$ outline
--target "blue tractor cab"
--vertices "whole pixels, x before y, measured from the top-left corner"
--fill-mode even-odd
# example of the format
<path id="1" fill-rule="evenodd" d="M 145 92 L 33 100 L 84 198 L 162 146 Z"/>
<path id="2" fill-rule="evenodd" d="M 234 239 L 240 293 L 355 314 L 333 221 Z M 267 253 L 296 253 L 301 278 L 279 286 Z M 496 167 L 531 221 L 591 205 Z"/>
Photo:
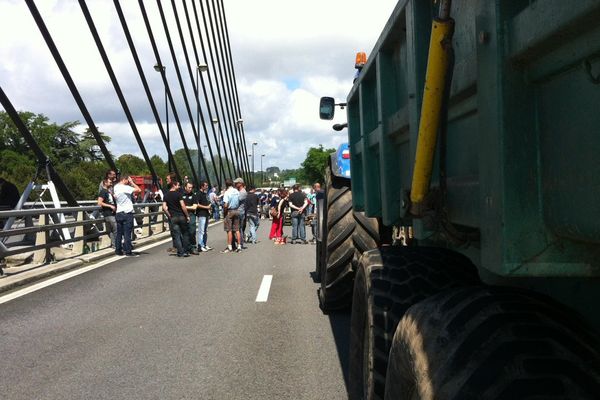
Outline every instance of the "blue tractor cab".
<path id="1" fill-rule="evenodd" d="M 345 178 L 350 179 L 351 175 L 350 170 L 350 152 L 348 143 L 342 143 L 338 148 L 335 153 L 332 153 L 331 158 L 331 173 L 340 178 Z"/>

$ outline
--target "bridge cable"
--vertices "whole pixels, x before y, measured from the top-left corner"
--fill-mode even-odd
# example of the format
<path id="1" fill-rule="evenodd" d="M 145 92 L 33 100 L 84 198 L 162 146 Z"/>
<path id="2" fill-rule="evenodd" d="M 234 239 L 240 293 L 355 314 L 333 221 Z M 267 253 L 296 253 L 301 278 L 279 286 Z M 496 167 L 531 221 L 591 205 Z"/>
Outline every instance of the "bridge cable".
<path id="1" fill-rule="evenodd" d="M 213 41 L 213 46 L 217 61 L 218 65 L 218 73 L 223 91 L 223 98 L 225 102 L 226 109 L 227 115 L 227 122 L 231 130 L 233 130 L 232 126 L 235 126 L 235 122 L 232 121 L 232 114 L 230 108 L 230 97 L 229 86 L 224 79 L 224 70 L 223 66 L 224 60 L 222 64 L 223 55 L 222 52 L 219 52 L 220 41 L 220 37 L 218 29 L 216 33 L 213 22 L 213 17 L 208 6 L 208 0 L 207 3 L 207 10 Z M 247 161 L 247 157 L 244 153 L 241 158 Z M 246 182 L 249 182 L 248 177 L 249 176 L 245 176 Z M 213 11 L 214 9 L 214 3 L 213 5 Z"/>
<path id="2" fill-rule="evenodd" d="M 174 67 L 186 109 L 194 138 L 195 138 L 197 144 L 198 152 L 200 152 L 199 132 L 197 132 L 195 124 L 185 89 L 176 55 L 174 49 L 165 15 L 162 7 L 161 0 L 157 0 L 158 7 L 163 27 L 167 40 Z M 209 175 L 203 158 L 202 163 L 205 170 L 205 174 Z M 200 170 L 200 165 L 198 165 L 198 170 Z M 197 178 L 196 182 L 200 182 Z"/>
<path id="3" fill-rule="evenodd" d="M 152 95 L 138 55 L 122 10 L 120 5 L 119 0 L 113 0 L 117 12 L 130 49 L 139 75 L 155 119 L 168 155 L 172 161 L 172 164 L 174 171 L 168 171 L 173 172 L 180 178 L 181 178 L 177 165 L 172 152 L 169 146 L 169 140 L 168 140 L 163 127 L 161 119 Z"/>
<path id="4" fill-rule="evenodd" d="M 124 96 L 104 47 L 101 40 L 88 8 L 84 0 L 79 0 L 79 4 L 83 13 L 89 28 L 107 71 L 120 102 L 141 152 L 152 176 L 153 182 L 158 185 L 158 177 L 138 131 L 134 120 L 132 116 L 128 105 Z"/>
<path id="5" fill-rule="evenodd" d="M 219 12 L 218 19 L 218 30 L 223 36 L 223 43 L 225 43 L 225 48 L 227 52 L 223 52 L 223 46 L 220 41 L 221 58 L 224 59 L 224 66 L 226 69 L 227 74 L 228 90 L 230 90 L 230 102 L 237 101 L 237 109 L 232 103 L 231 107 L 233 111 L 235 121 L 241 120 L 241 114 L 239 110 L 239 101 L 237 98 L 237 86 L 234 78 L 231 72 L 233 65 L 230 48 L 228 31 L 226 29 L 226 25 L 222 22 L 225 17 L 225 12 L 223 2 L 221 2 L 221 7 L 218 8 Z M 240 146 L 243 146 L 246 155 L 248 154 L 244 135 L 243 139 L 238 128 L 240 128 L 238 123 L 234 123 L 235 130 L 238 135 Z M 254 173 L 250 174 L 250 166 L 247 157 L 243 157 L 246 163 L 245 171 L 250 181 L 254 182 Z M 234 89 L 229 89 L 229 85 L 233 85 Z M 217 20 L 216 15 L 214 20 Z"/>
<path id="6" fill-rule="evenodd" d="M 193 177 L 196 182 L 199 181 L 194 167 L 183 131 L 175 105 L 166 76 L 165 67 L 161 71 L 161 75 L 169 103 L 171 107 L 182 142 L 187 159 L 190 166 Z M 158 66 L 164 66 L 161 60 L 158 50 L 146 11 L 143 0 L 139 0 L 138 3 L 140 7 L 146 28 L 153 50 Z"/>
<path id="7" fill-rule="evenodd" d="M 229 34 L 224 6 L 224 2 L 221 2 L 222 21 L 224 29 L 228 64 L 230 67 L 229 74 L 230 72 L 230 79 L 233 84 L 234 89 L 233 91 L 237 114 L 238 118 L 242 118 L 241 112 L 236 79 L 230 43 Z M 245 150 L 247 151 L 246 144 L 246 136 L 245 136 L 243 124 L 241 124 L 239 128 L 240 128 L 240 134 L 243 140 L 243 145 Z M 249 170 L 248 166 L 247 164 L 247 170 Z"/>
<path id="8" fill-rule="evenodd" d="M 219 109 L 216 100 L 212 80 L 211 69 L 209 68 L 206 73 L 209 83 L 209 87 L 211 92 L 211 96 L 214 109 L 219 128 L 219 132 L 223 133 L 220 128 L 223 121 L 222 117 L 219 114 Z M 195 39 L 191 21 L 186 2 L 183 2 L 184 9 L 190 37 L 192 41 L 195 59 L 199 63 L 199 58 Z M 208 60 L 202 39 L 202 35 L 197 15 L 195 4 L 192 2 L 198 35 L 198 41 L 201 46 L 205 62 Z M 202 86 L 205 100 L 210 113 L 210 108 L 208 100 L 208 96 L 204 79 L 202 79 Z M 234 152 L 234 161 L 237 161 L 237 167 L 239 170 L 239 161 L 237 153 Z M 213 131 L 215 128 L 215 124 L 213 124 Z"/>
<path id="9" fill-rule="evenodd" d="M 184 8 L 185 14 L 186 19 L 195 59 L 196 65 L 200 65 L 200 61 L 194 36 L 187 6 L 185 1 L 182 3 Z M 213 116 L 209 102 L 205 83 L 204 78 L 201 73 L 200 80 L 201 85 L 202 83 L 202 88 L 204 97 L 212 127 L 213 137 L 216 143 L 218 142 L 216 129 L 215 128 L 215 124 L 212 124 Z M 218 110 L 214 96 L 214 91 L 213 93 L 213 103 L 215 111 L 215 118 L 219 119 Z M 218 176 L 219 173 L 217 169 L 217 165 L 213 161 L 213 165 L 216 176 Z M 208 149 L 212 159 L 212 147 L 210 146 L 210 142 L 207 138 L 209 144 Z M 206 72 L 210 84 L 210 77 L 208 69 Z M 196 93 L 198 97 L 198 89 L 196 86 Z M 219 180 L 219 187 L 221 187 L 221 183 Z M 211 89 L 212 92 L 212 86 Z"/>
<path id="10" fill-rule="evenodd" d="M 215 91 L 214 89 L 216 85 L 218 89 L 217 82 L 213 83 L 212 76 L 213 71 L 209 68 L 207 72 L 208 81 L 212 99 L 215 110 L 216 116 L 218 120 L 219 131 L 222 139 L 222 133 L 221 124 L 224 124 L 224 120 L 220 116 L 219 112 L 219 108 L 216 101 Z M 202 32 L 197 10 L 196 6 L 194 1 L 192 1 L 194 16 L 198 33 L 198 41 L 200 44 L 204 60 L 208 62 L 208 59 L 205 45 L 204 44 Z M 222 103 L 223 102 L 219 101 L 222 110 Z M 215 66 L 213 59 L 212 61 L 212 65 Z M 219 100 L 221 100 L 220 95 L 219 91 Z M 221 114 L 224 116 L 224 113 Z M 184 5 L 185 8 L 185 2 Z"/>
<path id="11" fill-rule="evenodd" d="M 217 57 L 217 62 L 215 62 L 215 58 L 211 44 L 210 34 L 208 29 L 208 25 L 206 19 L 206 14 L 201 0 L 200 2 L 201 12 L 204 24 L 206 34 L 205 38 L 207 43 L 208 51 L 211 61 L 211 65 L 217 66 L 215 74 L 216 80 L 220 80 L 220 87 L 219 82 L 215 81 L 215 86 L 216 86 L 220 104 L 223 117 L 227 112 L 227 117 L 223 123 L 227 133 L 229 134 L 229 130 L 227 128 L 230 121 L 230 116 L 228 108 L 226 108 L 223 103 L 224 96 L 221 92 L 221 86 L 224 90 L 224 86 L 220 70 L 220 61 Z M 228 138 L 228 143 L 231 150 L 231 143 L 229 140 L 229 135 Z M 214 37 L 214 29 L 210 29 L 213 33 L 213 39 Z"/>
<path id="12" fill-rule="evenodd" d="M 179 19 L 179 17 L 176 6 L 175 1 L 171 0 L 172 7 L 174 12 L 179 37 L 182 47 L 188 72 L 191 83 L 194 82 L 194 78 L 189 58 L 188 51 Z M 199 86 L 200 82 L 197 82 L 196 85 L 192 85 L 195 97 L 197 108 L 197 116 L 196 121 L 198 125 L 197 130 L 198 134 L 200 134 L 200 123 L 201 121 L 204 132 L 205 138 L 209 145 L 210 141 L 206 124 L 200 103 L 199 94 Z M 208 114 L 210 119 L 212 120 L 212 115 L 206 94 L 204 90 Z M 217 175 L 215 160 L 212 151 L 209 146 L 211 160 L 213 164 L 213 168 Z M 196 64 L 198 67 L 199 63 L 196 51 L 195 44 L 192 36 L 192 42 L 194 46 L 194 51 L 196 54 Z M 201 73 L 197 70 L 198 81 L 202 80 L 202 84 L 204 88 L 204 82 L 202 78 Z M 214 139 L 217 140 L 214 124 L 211 123 Z M 199 155 L 202 155 L 200 143 L 198 144 L 199 150 Z M 185 8 L 185 1 L 184 3 L 183 2 Z"/>
<path id="13" fill-rule="evenodd" d="M 74 98 L 89 127 L 90 131 L 93 135 L 104 156 L 106 161 L 112 170 L 117 171 L 117 169 L 111 154 L 106 147 L 102 138 L 84 103 L 80 94 L 47 28 L 33 0 L 26 0 L 27 5 L 44 39 Z"/>

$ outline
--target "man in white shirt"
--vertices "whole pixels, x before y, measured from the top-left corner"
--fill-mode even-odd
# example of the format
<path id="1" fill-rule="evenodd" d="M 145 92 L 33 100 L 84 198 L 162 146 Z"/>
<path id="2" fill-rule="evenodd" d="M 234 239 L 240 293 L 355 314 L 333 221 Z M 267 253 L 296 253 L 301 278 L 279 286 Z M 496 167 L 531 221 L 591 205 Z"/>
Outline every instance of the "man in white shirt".
<path id="1" fill-rule="evenodd" d="M 132 252 L 132 238 L 134 211 L 132 198 L 132 194 L 141 192 L 140 188 L 135 184 L 129 175 L 123 173 L 118 184 L 114 186 L 113 192 L 115 201 L 117 206 L 116 215 L 117 230 L 115 240 L 115 252 L 117 255 L 138 256 Z"/>

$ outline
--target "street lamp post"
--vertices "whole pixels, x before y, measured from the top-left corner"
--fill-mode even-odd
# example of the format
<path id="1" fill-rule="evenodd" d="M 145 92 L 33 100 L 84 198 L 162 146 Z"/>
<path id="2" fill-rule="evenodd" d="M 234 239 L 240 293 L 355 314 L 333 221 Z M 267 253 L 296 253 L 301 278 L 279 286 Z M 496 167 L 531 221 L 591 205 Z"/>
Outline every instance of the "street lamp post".
<path id="1" fill-rule="evenodd" d="M 239 130 L 240 130 L 240 137 L 243 137 L 243 120 L 242 118 L 238 118 L 236 122 L 237 125 Z M 240 155 L 240 160 L 243 152 L 242 147 L 243 149 L 242 142 L 239 142 L 238 144 L 240 147 L 239 151 Z M 242 160 L 242 169 L 245 170 L 244 162 Z"/>
<path id="2" fill-rule="evenodd" d="M 263 163 L 263 159 L 265 156 L 265 154 L 262 154 L 260 160 L 261 179 L 261 188 L 264 184 L 264 180 Z"/>
<path id="3" fill-rule="evenodd" d="M 255 154 L 254 147 L 259 144 L 257 142 L 253 142 L 252 145 L 252 163 L 251 168 L 252 166 L 252 170 L 251 179 L 253 184 L 254 182 L 254 172 L 255 174 L 254 161 L 255 158 L 254 155 Z"/>
<path id="4" fill-rule="evenodd" d="M 171 156 L 170 139 L 169 124 L 168 101 L 167 93 L 166 78 L 166 67 L 157 63 L 154 67 L 154 70 L 161 73 L 161 75 L 164 74 L 165 86 L 165 103 L 166 125 L 167 144 L 168 150 L 168 168 L 170 174 L 172 171 L 172 163 Z"/>

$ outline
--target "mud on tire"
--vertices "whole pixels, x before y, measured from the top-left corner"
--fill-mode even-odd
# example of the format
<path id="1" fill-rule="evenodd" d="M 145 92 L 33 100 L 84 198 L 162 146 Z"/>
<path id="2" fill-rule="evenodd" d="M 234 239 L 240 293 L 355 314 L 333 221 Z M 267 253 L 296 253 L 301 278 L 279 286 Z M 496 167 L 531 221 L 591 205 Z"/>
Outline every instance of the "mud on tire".
<path id="1" fill-rule="evenodd" d="M 406 312 L 396 331 L 390 356 L 386 387 L 385 399 L 439 398 L 468 400 L 473 399 L 597 399 L 600 394 L 600 346 L 597 336 L 565 309 L 551 300 L 533 293 L 509 288 L 481 288 L 451 289 L 412 307 Z"/>
<path id="2" fill-rule="evenodd" d="M 408 308 L 430 296 L 452 287 L 478 284 L 479 280 L 475 266 L 465 257 L 457 253 L 441 248 L 415 247 L 385 247 L 365 252 L 360 259 L 355 279 L 351 325 L 350 349 L 349 386 L 350 399 L 383 399 L 389 350 L 398 323 Z"/>

